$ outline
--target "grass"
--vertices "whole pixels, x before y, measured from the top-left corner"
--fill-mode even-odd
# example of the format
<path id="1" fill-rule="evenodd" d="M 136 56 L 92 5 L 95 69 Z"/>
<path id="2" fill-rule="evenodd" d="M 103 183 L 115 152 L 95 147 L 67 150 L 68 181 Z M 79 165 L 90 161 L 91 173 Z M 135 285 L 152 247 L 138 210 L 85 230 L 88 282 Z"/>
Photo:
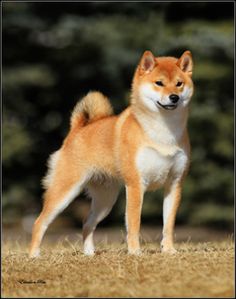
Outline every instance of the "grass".
<path id="1" fill-rule="evenodd" d="M 33 297 L 170 297 L 191 298 L 202 297 L 218 297 L 222 298 L 234 296 L 234 244 L 231 238 L 226 241 L 216 242 L 193 243 L 189 242 L 177 243 L 178 255 L 169 255 L 160 253 L 160 247 L 156 244 L 142 244 L 143 254 L 139 256 L 131 256 L 127 254 L 126 245 L 120 243 L 106 244 L 98 243 L 96 255 L 92 257 L 83 256 L 81 241 L 73 242 L 65 240 L 54 244 L 43 244 L 41 257 L 37 259 L 29 259 L 27 255 L 27 249 L 26 245 L 11 241 L 5 241 L 2 252 L 2 297 L 14 297 L 26 298 Z"/>

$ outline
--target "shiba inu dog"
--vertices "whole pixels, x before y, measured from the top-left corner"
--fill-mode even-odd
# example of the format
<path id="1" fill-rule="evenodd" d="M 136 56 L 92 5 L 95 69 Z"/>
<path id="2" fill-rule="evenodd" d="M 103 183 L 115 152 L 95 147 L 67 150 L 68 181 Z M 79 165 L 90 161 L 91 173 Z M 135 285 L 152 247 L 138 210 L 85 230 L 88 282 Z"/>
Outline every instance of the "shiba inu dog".
<path id="1" fill-rule="evenodd" d="M 145 191 L 152 190 L 163 187 L 165 191 L 163 209 L 163 238 L 161 242 L 161 248 L 163 252 L 174 253 L 173 238 L 173 232 L 176 214 L 180 202 L 183 180 L 189 165 L 190 148 L 187 130 L 188 107 L 193 92 L 192 71 L 193 65 L 190 51 L 185 51 L 179 59 L 172 57 L 156 57 L 149 51 L 145 51 L 135 72 L 132 85 L 130 106 L 117 116 L 113 114 L 113 110 L 107 98 L 99 92 L 90 92 L 80 101 L 76 105 L 71 117 L 71 128 L 60 149 L 50 157 L 48 173 L 42 182 L 46 189 L 43 208 L 33 227 L 30 257 L 36 257 L 39 253 L 39 247 L 44 234 L 48 226 L 59 213 L 63 211 L 80 192 L 86 188 L 91 196 L 92 200 L 90 213 L 83 227 L 84 253 L 88 255 L 94 255 L 93 233 L 98 223 L 108 215 L 117 198 L 121 185 L 124 184 L 126 189 L 126 218 L 128 253 L 133 254 L 140 254 L 139 233 L 142 204 Z"/>

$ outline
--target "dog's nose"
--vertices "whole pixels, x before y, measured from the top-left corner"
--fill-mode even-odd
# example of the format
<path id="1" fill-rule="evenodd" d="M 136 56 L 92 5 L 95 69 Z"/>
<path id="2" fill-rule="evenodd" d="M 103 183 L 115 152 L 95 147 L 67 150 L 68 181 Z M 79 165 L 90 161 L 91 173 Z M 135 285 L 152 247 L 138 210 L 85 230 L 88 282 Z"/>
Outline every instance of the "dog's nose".
<path id="1" fill-rule="evenodd" d="M 172 103 L 177 103 L 179 99 L 179 96 L 175 94 L 171 94 L 169 97 L 169 99 L 170 99 Z"/>

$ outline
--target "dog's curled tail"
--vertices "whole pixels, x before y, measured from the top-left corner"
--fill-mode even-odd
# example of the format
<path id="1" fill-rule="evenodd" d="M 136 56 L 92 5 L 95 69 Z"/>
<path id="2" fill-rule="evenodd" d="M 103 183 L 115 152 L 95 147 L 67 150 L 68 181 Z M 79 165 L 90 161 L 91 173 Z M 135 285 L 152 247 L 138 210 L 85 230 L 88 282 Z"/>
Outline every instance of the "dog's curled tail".
<path id="1" fill-rule="evenodd" d="M 94 92 L 90 92 L 78 102 L 74 108 L 74 109 L 71 116 L 71 128 L 77 127 L 81 127 L 85 126 L 85 125 L 95 121 L 112 115 L 113 114 L 113 110 L 111 105 L 107 97 L 105 97 L 102 93 L 95 91 Z"/>

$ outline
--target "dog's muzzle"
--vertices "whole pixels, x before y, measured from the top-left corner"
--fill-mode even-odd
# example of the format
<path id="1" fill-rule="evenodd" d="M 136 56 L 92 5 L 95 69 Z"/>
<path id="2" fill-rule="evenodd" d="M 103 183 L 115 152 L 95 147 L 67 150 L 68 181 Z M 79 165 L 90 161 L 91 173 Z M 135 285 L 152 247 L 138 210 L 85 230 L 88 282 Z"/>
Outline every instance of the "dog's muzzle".
<path id="1" fill-rule="evenodd" d="M 177 104 L 169 104 L 165 105 L 161 104 L 158 100 L 157 103 L 160 107 L 161 107 L 167 110 L 173 110 L 177 108 Z"/>

